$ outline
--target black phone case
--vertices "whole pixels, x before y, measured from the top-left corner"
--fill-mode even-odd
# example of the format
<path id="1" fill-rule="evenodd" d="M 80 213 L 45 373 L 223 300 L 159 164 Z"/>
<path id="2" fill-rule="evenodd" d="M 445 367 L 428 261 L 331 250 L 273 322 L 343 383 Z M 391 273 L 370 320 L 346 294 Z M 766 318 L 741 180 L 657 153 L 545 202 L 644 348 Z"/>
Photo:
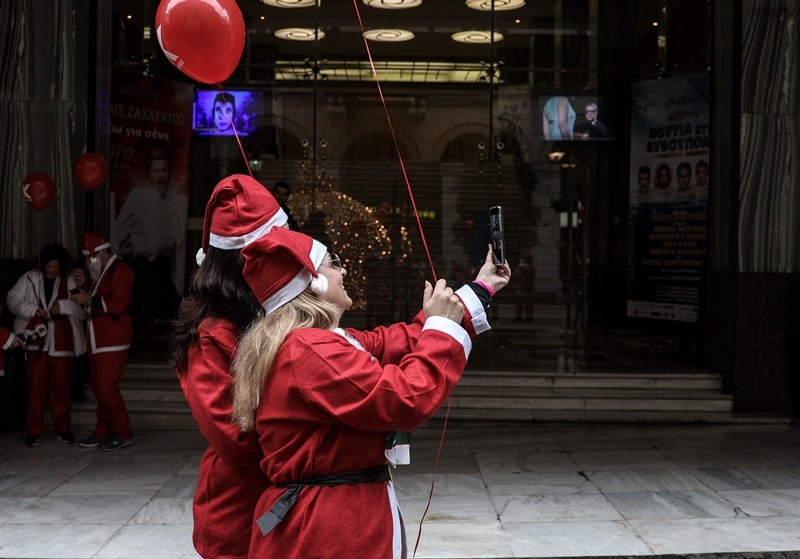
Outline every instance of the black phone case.
<path id="1" fill-rule="evenodd" d="M 496 206 L 487 210 L 478 210 L 473 213 L 473 237 L 471 263 L 474 266 L 481 266 L 485 262 L 487 245 L 491 243 L 496 257 L 495 263 L 499 265 L 505 261 L 504 233 L 504 227 L 502 217 L 502 207 Z M 500 211 L 493 215 L 491 211 L 496 208 Z"/>

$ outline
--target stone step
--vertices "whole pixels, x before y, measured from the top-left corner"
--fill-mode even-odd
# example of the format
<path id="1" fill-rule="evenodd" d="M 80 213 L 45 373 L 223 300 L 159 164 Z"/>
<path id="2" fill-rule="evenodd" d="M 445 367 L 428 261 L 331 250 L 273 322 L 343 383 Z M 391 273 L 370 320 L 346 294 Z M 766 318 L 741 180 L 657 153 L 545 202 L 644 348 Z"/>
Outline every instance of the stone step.
<path id="1" fill-rule="evenodd" d="M 534 388 L 546 387 L 557 388 L 591 388 L 612 390 L 631 389 L 686 390 L 721 390 L 721 376 L 712 374 L 670 373 L 655 374 L 639 373 L 573 373 L 559 372 L 555 373 L 516 371 L 499 373 L 489 372 L 466 371 L 457 388 L 473 387 Z"/>
<path id="2" fill-rule="evenodd" d="M 728 412 L 708 412 L 667 410 L 659 411 L 586 410 L 495 409 L 471 408 L 459 408 L 451 406 L 448 421 L 464 422 L 507 421 L 526 421 L 548 423 L 675 423 L 679 424 L 694 423 L 717 424 L 790 424 L 793 418 L 775 414 L 747 414 Z M 432 418 L 440 421 L 444 419 L 447 407 L 443 406 Z"/>
<path id="3" fill-rule="evenodd" d="M 198 430 L 197 426 L 186 403 L 157 401 L 138 401 L 125 399 L 131 424 L 133 430 Z M 96 421 L 96 409 L 94 400 L 87 400 L 83 402 L 73 402 L 72 411 L 72 425 L 73 431 L 92 431 Z"/>
<path id="4" fill-rule="evenodd" d="M 785 423 L 786 418 L 773 415 L 737 414 L 732 412 L 732 396 L 721 394 L 721 376 L 713 373 L 677 371 L 608 371 L 586 372 L 546 371 L 502 371 L 468 370 L 457 387 L 450 402 L 452 418 L 460 420 L 492 421 L 602 422 L 753 423 Z M 166 363 L 134 363 L 126 364 L 125 379 L 121 386 L 134 429 L 145 430 L 171 429 L 190 430 L 197 429 L 181 390 L 175 371 Z M 90 430 L 95 422 L 95 403 L 87 386 L 87 401 L 73 403 L 73 423 L 76 430 Z M 443 418 L 445 406 L 434 417 Z"/>
<path id="5" fill-rule="evenodd" d="M 615 411 L 685 411 L 708 412 L 728 412 L 732 410 L 732 400 L 711 397 L 677 398 L 670 399 L 658 397 L 634 399 L 608 397 L 604 398 L 591 396 L 585 397 L 565 395 L 556 395 L 552 397 L 524 396 L 513 397 L 488 394 L 463 394 L 457 390 L 452 395 L 452 404 L 455 408 L 517 410 L 550 410 L 581 411 L 592 410 Z"/>

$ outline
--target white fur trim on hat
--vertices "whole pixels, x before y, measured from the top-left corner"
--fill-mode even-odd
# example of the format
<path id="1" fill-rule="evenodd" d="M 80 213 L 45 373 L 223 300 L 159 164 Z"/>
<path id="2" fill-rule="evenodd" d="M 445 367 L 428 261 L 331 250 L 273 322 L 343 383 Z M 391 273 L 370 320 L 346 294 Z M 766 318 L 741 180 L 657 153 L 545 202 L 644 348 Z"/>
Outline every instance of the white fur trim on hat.
<path id="1" fill-rule="evenodd" d="M 310 286 L 312 290 L 315 294 L 320 295 L 328 292 L 329 287 L 329 283 L 326 277 L 320 274 L 315 278 L 311 280 Z"/>
<path id="2" fill-rule="evenodd" d="M 288 283 L 268 298 L 262 305 L 267 315 L 270 314 L 302 293 L 312 282 L 315 278 L 308 270 L 304 268 Z M 326 246 L 314 239 L 310 253 L 310 259 L 314 266 L 318 269 L 322 263 L 327 252 Z"/>
<path id="3" fill-rule="evenodd" d="M 270 314 L 302 293 L 309 285 L 313 278 L 310 272 L 303 268 L 290 282 L 267 299 L 262 306 L 268 316 Z"/>
<path id="4" fill-rule="evenodd" d="M 95 253 L 100 250 L 106 249 L 110 249 L 111 246 L 109 242 L 105 242 L 105 243 L 99 245 L 95 247 L 94 246 L 94 254 Z M 85 256 L 89 256 L 93 253 L 87 250 L 83 249 L 81 253 Z"/>
<path id="5" fill-rule="evenodd" d="M 288 220 L 288 216 L 280 207 L 273 217 L 262 225 L 252 231 L 241 236 L 232 236 L 228 237 L 217 235 L 209 231 L 209 245 L 217 248 L 226 249 L 240 249 L 259 239 L 268 233 L 272 228 L 283 226 Z"/>

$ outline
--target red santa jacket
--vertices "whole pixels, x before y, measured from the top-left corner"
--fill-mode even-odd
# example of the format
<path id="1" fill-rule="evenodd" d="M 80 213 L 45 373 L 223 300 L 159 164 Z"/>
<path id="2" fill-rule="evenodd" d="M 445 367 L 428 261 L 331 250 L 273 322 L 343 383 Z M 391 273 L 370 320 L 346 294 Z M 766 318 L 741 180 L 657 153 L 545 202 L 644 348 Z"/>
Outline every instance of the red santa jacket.
<path id="1" fill-rule="evenodd" d="M 134 275 L 130 266 L 118 259 L 118 255 L 113 255 L 97 280 L 92 284 L 89 291 L 91 298 L 88 320 L 88 339 L 87 344 L 92 354 L 127 350 L 130 346 L 133 336 L 132 325 L 128 311 L 132 303 L 132 290 Z"/>
<path id="2" fill-rule="evenodd" d="M 85 335 L 82 320 L 85 315 L 84 308 L 70 299 L 69 290 L 76 286 L 71 276 L 57 276 L 54 281 L 52 295 L 46 300 L 43 276 L 39 270 L 32 270 L 24 273 L 8 293 L 8 307 L 15 314 L 14 331 L 26 339 L 25 349 L 32 351 L 42 351 L 54 357 L 65 357 L 82 354 L 85 350 Z M 36 316 L 37 311 L 51 309 L 57 303 L 59 308 L 59 314 L 44 320 Z"/>
<path id="3" fill-rule="evenodd" d="M 412 325 L 398 324 L 363 334 L 351 330 L 338 332 L 309 328 L 291 332 L 279 350 L 267 379 L 256 414 L 256 428 L 263 453 L 262 468 L 275 483 L 292 481 L 371 468 L 384 464 L 385 431 L 413 430 L 433 414 L 453 390 L 465 367 L 471 346 L 467 331 L 443 317 L 429 317 L 420 330 L 419 317 Z M 334 557 L 357 557 L 361 559 L 401 558 L 404 538 L 395 494 L 391 482 L 304 488 L 286 517 L 265 537 L 257 527 L 252 531 L 250 557 L 300 557 L 307 559 Z M 256 508 L 255 519 L 260 518 L 286 490 L 274 485 L 265 491 Z M 347 336 L 355 337 L 365 350 L 354 345 Z"/>
<path id="4" fill-rule="evenodd" d="M 209 445 L 201 461 L 193 507 L 194 527 L 193 540 L 195 548 L 201 556 L 211 559 L 243 559 L 247 556 L 255 506 L 262 493 L 269 485 L 268 477 L 260 470 L 261 448 L 254 433 L 243 434 L 232 421 L 232 390 L 233 378 L 230 371 L 231 362 L 241 333 L 233 323 L 223 318 L 212 317 L 204 320 L 198 329 L 198 342 L 188 351 L 188 368 L 177 372 L 182 388 L 193 415 Z"/>

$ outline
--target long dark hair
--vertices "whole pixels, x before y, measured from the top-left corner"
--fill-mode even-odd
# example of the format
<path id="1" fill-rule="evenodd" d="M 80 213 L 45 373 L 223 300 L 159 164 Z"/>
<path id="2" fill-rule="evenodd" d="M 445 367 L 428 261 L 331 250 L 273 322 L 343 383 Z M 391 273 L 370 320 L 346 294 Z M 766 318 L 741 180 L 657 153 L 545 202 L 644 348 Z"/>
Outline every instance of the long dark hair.
<path id="1" fill-rule="evenodd" d="M 70 255 L 66 248 L 58 244 L 50 244 L 43 247 L 40 251 L 34 263 L 34 267 L 44 274 L 47 263 L 55 259 L 58 263 L 60 268 L 59 275 L 65 278 L 68 274 L 71 263 Z"/>
<path id="2" fill-rule="evenodd" d="M 201 322 L 208 317 L 220 317 L 231 321 L 242 331 L 256 318 L 261 308 L 242 274 L 244 260 L 238 249 L 228 250 L 208 247 L 204 262 L 194 274 L 191 281 L 190 294 L 183 299 L 176 318 L 173 322 L 173 332 L 170 342 L 170 359 L 173 366 L 180 371 L 187 367 L 188 351 L 198 340 L 198 328 Z"/>

